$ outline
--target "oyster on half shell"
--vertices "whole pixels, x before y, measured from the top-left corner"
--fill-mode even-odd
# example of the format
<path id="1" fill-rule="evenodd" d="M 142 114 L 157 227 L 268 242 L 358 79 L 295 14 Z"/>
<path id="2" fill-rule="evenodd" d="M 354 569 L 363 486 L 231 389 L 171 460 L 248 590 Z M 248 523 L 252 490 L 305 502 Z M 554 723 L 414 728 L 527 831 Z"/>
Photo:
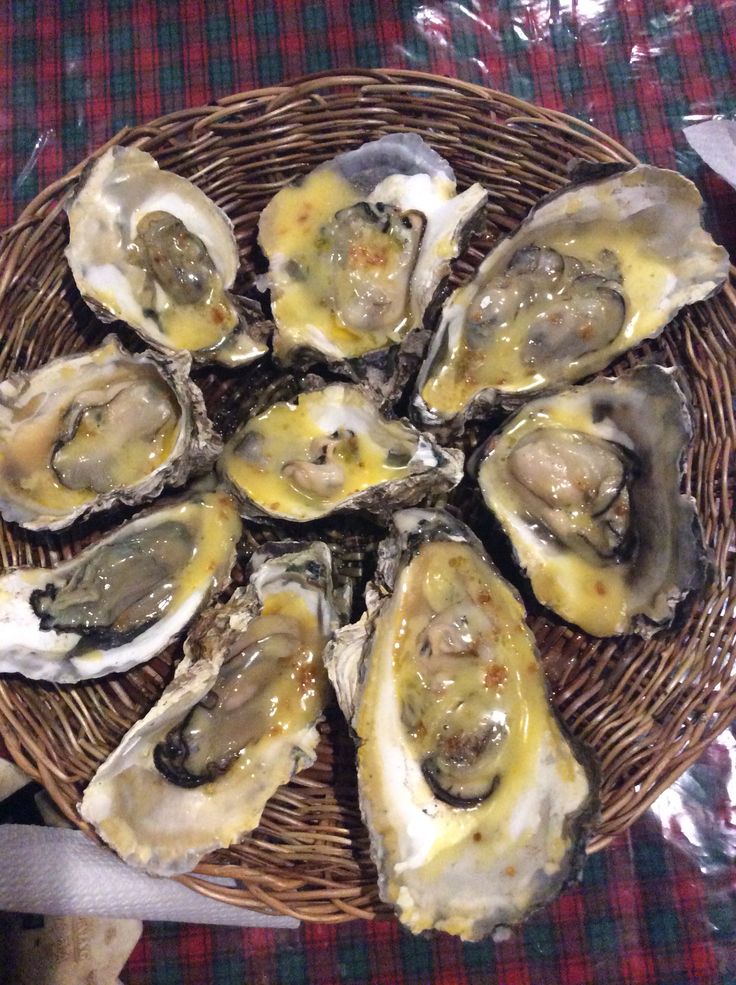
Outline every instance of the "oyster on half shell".
<path id="1" fill-rule="evenodd" d="M 491 565 L 479 541 L 466 526 L 442 511 L 410 509 L 395 513 L 392 532 L 380 546 L 377 580 L 367 591 L 367 613 L 359 623 L 341 629 L 324 658 L 341 706 L 356 733 L 360 808 L 370 834 L 372 856 L 378 870 L 380 898 L 394 905 L 402 922 L 414 933 L 435 928 L 473 940 L 524 919 L 531 909 L 549 900 L 576 871 L 588 823 L 597 801 L 597 775 L 587 754 L 564 734 L 546 695 L 544 676 L 519 597 Z"/>
<path id="2" fill-rule="evenodd" d="M 186 350 L 199 362 L 216 362 L 235 368 L 260 358 L 268 350 L 264 339 L 271 329 L 256 304 L 230 295 L 239 265 L 239 252 L 230 220 L 201 190 L 185 178 L 160 169 L 154 157 L 140 150 L 118 146 L 109 149 L 88 167 L 67 206 L 70 237 L 66 255 L 80 293 L 102 320 L 123 320 L 152 345 L 166 352 Z"/>
<path id="3" fill-rule="evenodd" d="M 267 516 L 302 522 L 320 518 L 341 510 L 360 510 L 376 514 L 388 514 L 403 505 L 416 504 L 426 496 L 448 491 L 462 479 L 463 455 L 458 449 L 442 449 L 431 436 L 422 434 L 406 421 L 387 419 L 359 385 L 339 383 L 325 385 L 313 376 L 314 390 L 300 393 L 294 402 L 279 402 L 245 423 L 226 444 L 217 468 L 227 487 L 240 501 L 243 515 L 255 519 Z"/>
<path id="4" fill-rule="evenodd" d="M 706 555 L 694 500 L 679 493 L 683 455 L 693 432 L 687 400 L 669 371 L 654 365 L 638 367 L 615 379 L 603 378 L 530 402 L 477 452 L 473 463 L 484 499 L 503 527 L 539 601 L 595 637 L 634 633 L 647 637 L 672 621 L 678 601 L 703 585 Z"/>
<path id="5" fill-rule="evenodd" d="M 0 511 L 5 518 L 31 529 L 61 529 L 82 516 L 108 508 L 117 503 L 134 504 L 156 497 L 165 485 L 180 486 L 192 475 L 209 470 L 223 445 L 209 421 L 201 392 L 189 378 L 190 359 L 184 352 L 166 357 L 148 351 L 136 356 L 125 351 L 111 335 L 98 348 L 87 353 L 59 358 L 30 373 L 17 373 L 0 384 Z"/>
<path id="6" fill-rule="evenodd" d="M 18 673 L 29 678 L 60 682 L 73 682 L 124 671 L 154 657 L 179 635 L 211 597 L 228 583 L 242 526 L 234 501 L 224 493 L 191 492 L 183 499 L 143 512 L 70 559 L 52 569 L 22 568 L 0 577 L 0 673 Z"/>
<path id="7" fill-rule="evenodd" d="M 270 289 L 275 323 L 274 354 L 282 363 L 304 367 L 319 362 L 330 363 L 387 395 L 397 390 L 407 373 L 397 363 L 418 358 L 426 339 L 417 331 L 487 199 L 487 194 L 477 183 L 458 195 L 452 168 L 415 133 L 391 134 L 342 154 L 280 190 L 263 211 L 259 223 L 259 242 L 270 263 L 264 283 Z"/>
<path id="8" fill-rule="evenodd" d="M 466 419 L 500 402 L 510 406 L 561 384 L 574 382 L 607 366 L 616 357 L 646 339 L 657 337 L 683 306 L 704 299 L 720 287 L 728 274 L 728 255 L 701 226 L 702 200 L 694 184 L 675 172 L 640 164 L 630 169 L 578 181 L 540 201 L 512 235 L 500 241 L 481 264 L 474 278 L 448 298 L 416 383 L 414 406 L 418 422 L 446 433 L 461 430 Z"/>
<path id="9" fill-rule="evenodd" d="M 168 687 L 148 714 L 131 728 L 88 785 L 81 804 L 81 814 L 125 861 L 160 876 L 190 871 L 207 852 L 237 842 L 258 823 L 267 800 L 283 782 L 315 761 L 319 722 L 329 687 L 322 660 L 323 649 L 339 623 L 329 549 L 320 541 L 308 545 L 287 542 L 265 545 L 251 560 L 248 586 L 237 590 L 229 601 L 203 613 L 184 642 L 185 655 Z"/>

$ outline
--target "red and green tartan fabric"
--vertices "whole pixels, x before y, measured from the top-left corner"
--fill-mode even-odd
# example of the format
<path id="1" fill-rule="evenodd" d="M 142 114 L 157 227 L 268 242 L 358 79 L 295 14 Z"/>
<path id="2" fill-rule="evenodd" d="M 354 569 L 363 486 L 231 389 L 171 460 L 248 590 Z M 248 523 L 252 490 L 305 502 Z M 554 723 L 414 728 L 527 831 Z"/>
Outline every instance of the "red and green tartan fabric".
<path id="1" fill-rule="evenodd" d="M 736 910 L 732 889 L 721 894 L 709 893 L 697 867 L 664 841 L 656 821 L 649 817 L 637 823 L 630 835 L 588 860 L 582 884 L 567 891 L 552 906 L 532 918 L 509 942 L 465 943 L 439 932 L 415 937 L 392 921 L 360 922 L 341 925 L 304 925 L 298 930 L 242 929 L 158 923 L 149 924 L 121 976 L 124 985 L 366 985 L 595 985 L 730 985 L 736 981 Z"/>
<path id="2" fill-rule="evenodd" d="M 10 223 L 28 200 L 122 127 L 249 88 L 275 84 L 311 71 L 357 67 L 419 68 L 484 84 L 577 116 L 618 137 L 644 160 L 681 170 L 699 183 L 710 206 L 710 225 L 719 241 L 736 248 L 736 194 L 701 165 L 682 137 L 681 126 L 717 115 L 736 115 L 736 0 L 426 0 L 251 0 L 161 0 L 151 3 L 134 0 L 6 0 L 0 20 L 0 228 Z M 507 943 L 463 944 L 443 934 L 414 938 L 391 921 L 330 926 L 305 925 L 299 930 L 246 930 L 149 923 L 122 976 L 123 985 L 485 985 L 732 985 L 736 982 L 736 898 L 732 856 L 721 866 L 717 885 L 663 838 L 655 817 L 649 815 L 608 850 L 587 860 L 583 882 L 535 917 Z"/>
<path id="3" fill-rule="evenodd" d="M 680 132 L 684 123 L 736 112 L 736 0 L 467 0 L 351 0 L 161 0 L 155 4 L 133 0 L 53 0 L 6 0 L 0 26 L 0 227 L 8 225 L 26 201 L 126 124 L 138 123 L 184 107 L 203 104 L 230 93 L 278 83 L 311 71 L 352 67 L 398 67 L 422 69 L 477 82 L 582 118 L 619 138 L 643 159 L 698 177 L 704 173 Z M 708 178 L 712 190 L 724 191 Z"/>

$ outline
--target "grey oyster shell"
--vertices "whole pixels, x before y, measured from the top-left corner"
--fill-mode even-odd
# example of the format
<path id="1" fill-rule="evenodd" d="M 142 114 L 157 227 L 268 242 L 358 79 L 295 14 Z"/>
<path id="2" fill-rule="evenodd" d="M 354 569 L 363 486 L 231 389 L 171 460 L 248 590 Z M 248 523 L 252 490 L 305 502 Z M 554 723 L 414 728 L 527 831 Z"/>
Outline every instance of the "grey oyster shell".
<path id="1" fill-rule="evenodd" d="M 184 645 L 185 654 L 171 682 L 148 714 L 131 728 L 88 785 L 80 806 L 81 814 L 126 862 L 160 876 L 190 871 L 207 852 L 238 842 L 258 824 L 267 800 L 281 784 L 314 761 L 328 685 L 321 651 L 342 620 L 334 599 L 330 551 L 322 542 L 265 544 L 250 560 L 247 587 L 237 589 L 230 600 L 205 611 L 190 631 Z M 185 769 L 207 743 L 218 752 L 204 775 L 194 776 Z M 301 601 L 301 615 L 295 619 L 295 609 L 277 609 L 285 594 Z M 267 730 L 261 729 L 265 698 Z"/>
<path id="2" fill-rule="evenodd" d="M 165 486 L 174 487 L 211 468 L 222 449 L 222 442 L 209 420 L 201 392 L 189 377 L 190 359 L 186 353 L 159 354 L 149 351 L 132 355 L 111 335 L 96 349 L 86 353 L 58 358 L 34 371 L 16 373 L 0 384 L 0 511 L 5 519 L 33 530 L 64 528 L 78 519 L 119 504 L 134 505 L 157 497 Z"/>
<path id="3" fill-rule="evenodd" d="M 421 330 L 449 272 L 451 261 L 460 253 L 488 197 L 478 183 L 457 195 L 454 173 L 448 164 L 415 133 L 391 134 L 335 157 L 278 192 L 260 216 L 259 242 L 270 263 L 262 286 L 270 290 L 275 325 L 274 354 L 283 364 L 301 368 L 324 362 L 356 381 L 364 381 L 382 397 L 392 399 L 418 364 L 428 336 Z"/>
<path id="4" fill-rule="evenodd" d="M 0 577 L 0 673 L 18 673 L 28 678 L 69 683 L 127 670 L 154 657 L 179 635 L 211 597 L 228 584 L 242 527 L 234 501 L 223 492 L 191 492 L 185 497 L 145 511 L 55 568 L 20 568 Z"/>
<path id="5" fill-rule="evenodd" d="M 481 264 L 473 280 L 456 290 L 443 306 L 439 323 L 417 378 L 413 402 L 414 419 L 441 435 L 458 434 L 468 418 L 481 417 L 500 403 L 511 408 L 536 395 L 600 371 L 621 354 L 646 339 L 657 337 L 682 307 L 710 296 L 722 285 L 728 273 L 728 255 L 701 226 L 702 200 L 694 184 L 675 172 L 640 164 L 629 169 L 582 170 L 572 184 L 540 201 L 512 234 L 501 240 Z"/>
<path id="6" fill-rule="evenodd" d="M 380 898 L 394 906 L 401 921 L 414 933 L 437 928 L 473 941 L 525 919 L 533 909 L 550 900 L 578 871 L 587 831 L 597 807 L 598 774 L 589 751 L 565 735 L 547 695 L 544 675 L 519 596 L 494 568 L 479 541 L 466 526 L 444 511 L 413 509 L 396 512 L 390 534 L 380 547 L 376 582 L 366 592 L 367 612 L 358 623 L 341 629 L 324 658 L 340 704 L 356 736 L 360 808 L 370 834 L 372 857 L 378 870 Z"/>
<path id="7" fill-rule="evenodd" d="M 487 506 L 498 518 L 539 602 L 596 637 L 635 633 L 646 638 L 670 624 L 680 601 L 703 586 L 708 564 L 694 499 L 679 492 L 684 456 L 693 433 L 688 401 L 671 372 L 654 364 L 633 368 L 617 379 L 601 378 L 528 403 L 476 452 L 471 463 Z"/>
<path id="8" fill-rule="evenodd" d="M 266 339 L 273 327 L 255 302 L 231 295 L 239 264 L 239 251 L 230 220 L 196 185 L 179 175 L 160 169 L 154 157 L 136 148 L 115 145 L 89 164 L 67 203 L 70 237 L 66 255 L 81 295 L 102 321 L 123 320 L 148 343 L 164 352 L 187 350 L 195 361 L 239 367 L 262 357 L 267 351 Z"/>
<path id="9" fill-rule="evenodd" d="M 291 401 L 274 404 L 263 413 L 247 420 L 227 443 L 216 468 L 225 487 L 239 500 L 243 516 L 256 520 L 269 517 L 305 523 L 342 511 L 359 511 L 387 517 L 398 508 L 447 492 L 462 479 L 464 458 L 461 450 L 441 448 L 431 436 L 423 434 L 405 420 L 390 420 L 382 415 L 371 393 L 359 385 L 344 383 L 326 383 L 313 375 L 306 380 L 311 387 Z"/>

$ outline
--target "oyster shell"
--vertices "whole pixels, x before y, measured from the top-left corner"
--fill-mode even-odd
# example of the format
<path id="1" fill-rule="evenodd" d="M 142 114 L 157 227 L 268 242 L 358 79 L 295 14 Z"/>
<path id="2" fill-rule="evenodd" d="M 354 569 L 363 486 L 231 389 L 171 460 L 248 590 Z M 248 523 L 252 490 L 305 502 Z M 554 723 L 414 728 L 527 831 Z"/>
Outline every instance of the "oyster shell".
<path id="1" fill-rule="evenodd" d="M 702 201 L 695 185 L 675 172 L 644 165 L 578 183 L 542 200 L 509 238 L 503 239 L 484 260 L 473 280 L 456 291 L 444 305 L 439 325 L 417 379 L 414 403 L 418 421 L 446 432 L 460 430 L 466 418 L 500 402 L 511 405 L 560 384 L 573 382 L 602 369 L 627 349 L 658 335 L 683 306 L 706 298 L 721 286 L 728 273 L 728 255 L 700 225 Z"/>
<path id="2" fill-rule="evenodd" d="M 274 354 L 284 364 L 306 366 L 323 361 L 339 367 L 355 379 L 364 379 L 383 394 L 395 391 L 408 371 L 400 366 L 403 357 L 418 356 L 426 340 L 415 335 L 423 320 L 488 195 L 477 183 L 458 195 L 452 168 L 415 133 L 392 134 L 337 156 L 279 191 L 262 213 L 259 224 L 259 242 L 270 263 L 265 285 L 270 289 L 275 323 Z M 399 344 L 402 357 L 395 355 Z"/>
<path id="3" fill-rule="evenodd" d="M 308 546 L 291 543 L 268 545 L 252 557 L 248 587 L 237 590 L 228 602 L 204 612 L 185 640 L 185 656 L 156 705 L 128 731 L 121 743 L 100 768 L 85 791 L 80 810 L 105 841 L 129 863 L 161 876 L 188 871 L 209 851 L 236 842 L 257 825 L 268 798 L 295 773 L 315 761 L 319 722 L 329 686 L 321 659 L 324 646 L 339 623 L 333 595 L 330 552 L 325 545 L 317 541 Z"/>
<path id="4" fill-rule="evenodd" d="M 371 853 L 378 870 L 380 897 L 395 906 L 402 922 L 415 933 L 434 927 L 474 941 L 500 927 L 522 921 L 532 908 L 550 899 L 575 870 L 590 816 L 596 805 L 596 773 L 584 752 L 567 739 L 548 700 L 542 669 L 521 601 L 488 560 L 479 541 L 466 526 L 442 511 L 411 509 L 394 514 L 392 533 L 379 549 L 378 582 L 367 591 L 367 613 L 359 623 L 341 630 L 324 658 L 339 701 L 356 734 L 360 805 L 371 838 Z"/>
<path id="5" fill-rule="evenodd" d="M 434 439 L 416 430 L 409 422 L 385 419 L 372 399 L 357 385 L 338 383 L 325 385 L 320 381 L 320 388 L 297 395 L 296 402 L 276 403 L 263 413 L 247 421 L 227 443 L 217 467 L 228 488 L 240 499 L 242 515 L 256 519 L 267 516 L 302 522 L 320 518 L 339 510 L 363 510 L 373 513 L 389 513 L 402 505 L 416 503 L 431 493 L 447 491 L 462 479 L 463 452 L 440 448 Z"/>
<path id="6" fill-rule="evenodd" d="M 239 265 L 239 254 L 230 219 L 197 187 L 181 176 L 160 169 L 152 156 L 137 149 L 117 146 L 108 150 L 88 167 L 67 207 L 70 237 L 66 255 L 81 295 L 104 321 L 121 320 L 128 324 L 150 344 L 166 352 L 187 350 L 195 360 L 240 367 L 259 358 L 268 350 L 263 338 L 271 329 L 256 303 L 234 298 L 230 293 Z"/>
<path id="7" fill-rule="evenodd" d="M 529 403 L 477 452 L 474 465 L 486 504 L 498 517 L 539 601 L 595 637 L 634 633 L 647 637 L 672 621 L 678 601 L 702 585 L 705 571 L 705 551 L 693 498 L 680 494 L 681 461 L 693 432 L 686 398 L 669 372 L 658 366 L 641 366 L 615 379 L 603 378 Z"/>
<path id="8" fill-rule="evenodd" d="M 125 351 L 111 335 L 97 349 L 83 354 L 57 359 L 31 373 L 17 373 L 0 384 L 0 511 L 5 518 L 30 529 L 61 529 L 81 517 L 119 503 L 135 504 L 159 495 L 164 485 L 182 485 L 190 475 L 209 470 L 223 445 L 209 421 L 201 393 L 188 377 L 190 361 L 185 353 L 164 357 L 148 351 L 136 356 Z"/>
<path id="9" fill-rule="evenodd" d="M 144 512 L 54 569 L 23 568 L 0 577 L 0 673 L 19 673 L 29 678 L 60 682 L 74 682 L 126 670 L 159 654 L 188 624 L 211 596 L 228 582 L 242 526 L 233 500 L 222 492 L 196 493 L 182 500 Z"/>

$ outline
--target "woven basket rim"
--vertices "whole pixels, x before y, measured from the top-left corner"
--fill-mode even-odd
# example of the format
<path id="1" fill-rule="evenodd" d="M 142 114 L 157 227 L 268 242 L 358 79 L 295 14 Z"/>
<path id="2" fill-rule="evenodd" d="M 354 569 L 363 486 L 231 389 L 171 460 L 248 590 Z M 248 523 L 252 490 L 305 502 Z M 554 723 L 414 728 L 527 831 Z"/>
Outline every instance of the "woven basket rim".
<path id="1" fill-rule="evenodd" d="M 563 111 L 543 107 L 497 89 L 424 71 L 392 68 L 348 69 L 338 72 L 327 70 L 298 75 L 285 82 L 229 94 L 214 101 L 180 109 L 154 118 L 141 124 L 125 125 L 61 176 L 50 183 L 25 205 L 14 221 L 0 231 L 0 239 L 35 218 L 39 209 L 58 191 L 77 179 L 89 162 L 100 156 L 108 149 L 121 143 L 134 144 L 157 134 L 158 129 L 176 122 L 187 126 L 193 119 L 203 118 L 192 126 L 195 132 L 202 130 L 205 122 L 210 124 L 237 111 L 240 105 L 268 100 L 267 113 L 277 109 L 284 98 L 297 92 L 306 97 L 319 92 L 324 88 L 332 89 L 347 85 L 384 83 L 394 85 L 404 82 L 419 84 L 425 82 L 433 88 L 438 85 L 489 101 L 496 100 L 516 109 L 526 118 L 532 116 L 585 132 L 623 160 L 634 164 L 641 163 L 639 158 L 617 140 L 589 123 Z"/>
<path id="2" fill-rule="evenodd" d="M 498 90 L 421 71 L 381 68 L 309 73 L 276 85 L 233 93 L 206 105 L 180 109 L 143 124 L 125 127 L 33 198 L 0 236 L 0 254 L 10 261 L 0 267 L 0 299 L 27 271 L 18 260 L 29 236 L 38 237 L 55 223 L 61 212 L 64 194 L 91 160 L 116 144 L 156 146 L 156 142 L 175 142 L 197 154 L 199 144 L 220 140 L 216 130 L 238 114 L 257 107 L 261 118 L 279 119 L 285 111 L 301 101 L 310 106 L 328 102 L 345 88 L 356 98 L 366 87 L 375 92 L 406 87 L 417 93 L 449 95 L 454 99 L 472 98 L 486 104 L 506 107 L 509 115 L 497 124 L 505 129 L 520 122 L 543 126 L 546 131 L 574 135 L 607 159 L 636 164 L 639 160 L 621 143 L 589 124 L 561 111 L 544 108 Z M 246 888 L 229 891 L 203 881 L 197 876 L 232 874 L 233 864 L 219 865 L 208 861 L 200 865 L 194 874 L 181 877 L 181 882 L 215 898 L 276 914 L 333 922 L 385 913 L 374 897 L 334 896 L 329 903 L 319 900 L 307 907 L 300 901 L 298 892 L 285 885 L 273 891 L 268 878 L 249 875 L 242 879 Z M 67 817 L 93 837 L 92 833 L 78 818 L 66 792 L 58 784 L 54 764 L 44 762 L 39 749 L 33 754 L 33 737 L 26 734 L 19 737 L 16 720 L 10 721 L 0 700 L 0 731 L 16 763 L 41 782 Z M 705 727 L 694 732 L 691 743 L 679 753 L 678 773 L 687 768 L 701 754 L 703 746 L 736 719 L 736 697 L 727 697 L 724 689 L 722 703 L 729 709 L 720 716 L 716 733 Z M 620 831 L 629 826 L 674 779 L 666 770 L 628 811 Z M 718 303 L 736 312 L 736 267 L 731 267 L 731 279 Z M 587 848 L 591 852 L 601 850 L 618 834 L 610 832 L 596 835 Z M 249 868 L 243 863 L 241 874 Z"/>

